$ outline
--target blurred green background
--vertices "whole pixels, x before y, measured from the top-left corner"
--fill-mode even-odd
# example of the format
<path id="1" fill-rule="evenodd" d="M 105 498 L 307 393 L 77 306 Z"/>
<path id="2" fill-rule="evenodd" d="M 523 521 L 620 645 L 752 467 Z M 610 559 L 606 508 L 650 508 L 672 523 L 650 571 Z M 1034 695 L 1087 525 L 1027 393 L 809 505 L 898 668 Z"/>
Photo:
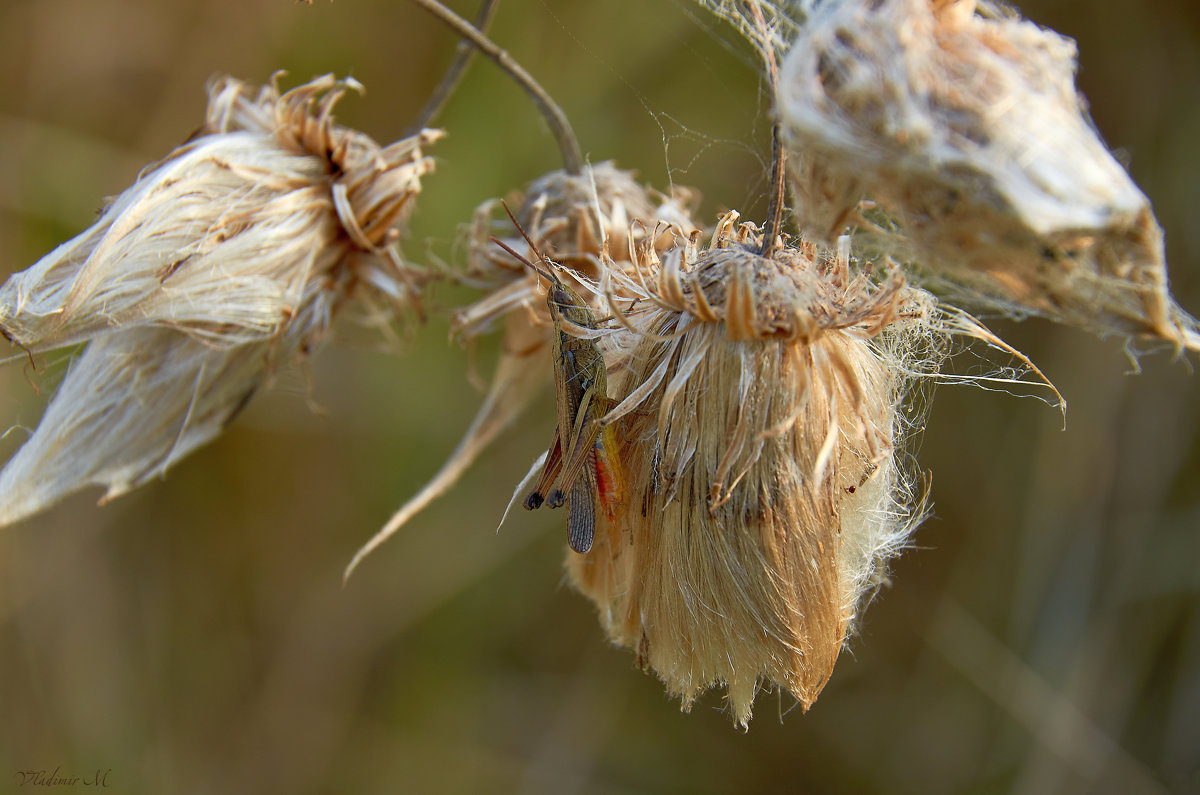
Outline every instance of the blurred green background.
<path id="1" fill-rule="evenodd" d="M 1058 412 L 1038 402 L 972 388 L 940 387 L 917 456 L 932 475 L 936 514 L 919 531 L 810 714 L 775 694 L 762 694 L 748 735 L 735 731 L 713 692 L 685 716 L 625 651 L 608 647 L 587 602 L 563 584 L 563 516 L 519 511 L 493 532 L 517 480 L 551 435 L 552 395 L 486 454 L 456 489 L 375 554 L 343 589 L 340 573 L 352 554 L 441 464 L 482 400 L 464 378 L 469 355 L 447 339 L 446 313 L 437 314 L 397 353 L 347 323 L 313 365 L 313 415 L 301 377 L 257 398 L 229 432 L 156 483 L 100 509 L 91 491 L 0 534 L 0 791 L 18 790 L 20 770 L 86 776 L 105 769 L 113 792 L 214 793 L 1200 792 L 1200 380 L 1191 361 L 1151 354 L 1137 375 L 1119 340 L 1101 340 L 1041 321 L 992 326 L 1041 365 L 1071 403 L 1065 432 Z M 297 82 L 327 71 L 357 76 L 369 93 L 343 101 L 338 118 L 385 143 L 400 135 L 439 78 L 455 43 L 443 28 L 401 0 L 319 0 L 312 7 L 278 0 L 3 0 L 0 20 L 0 271 L 20 270 L 88 224 L 102 202 L 200 125 L 206 79 L 218 71 L 259 82 L 281 67 Z M 592 161 L 614 158 L 660 189 L 674 181 L 703 191 L 702 219 L 730 206 L 761 217 L 768 117 L 751 57 L 683 0 L 504 0 L 493 33 L 561 101 Z M 1082 84 L 1107 143 L 1123 151 L 1166 230 L 1175 294 L 1186 308 L 1200 313 L 1200 14 L 1194 0 L 1029 0 L 1026 15 L 1080 41 Z M 477 62 L 440 122 L 450 131 L 419 206 L 405 252 L 462 261 L 455 234 L 475 206 L 559 166 L 551 141 L 524 95 L 487 63 Z M 4 456 L 34 427 L 44 404 L 15 362 L 0 371 Z M 440 290 L 432 305 L 449 308 L 467 296 Z M 493 362 L 494 342 L 480 350 L 484 374 Z"/>

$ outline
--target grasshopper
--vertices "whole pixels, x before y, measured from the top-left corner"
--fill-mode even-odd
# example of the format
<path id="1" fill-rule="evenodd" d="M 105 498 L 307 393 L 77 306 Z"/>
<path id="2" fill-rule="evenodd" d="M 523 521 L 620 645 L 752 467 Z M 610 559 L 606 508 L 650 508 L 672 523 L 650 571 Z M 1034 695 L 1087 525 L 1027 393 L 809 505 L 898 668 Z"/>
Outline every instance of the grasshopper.
<path id="1" fill-rule="evenodd" d="M 527 510 L 539 508 L 543 503 L 552 509 L 568 503 L 568 541 L 574 551 L 581 554 L 590 551 L 594 539 L 597 502 L 601 505 L 609 520 L 613 520 L 620 500 L 621 478 L 614 456 L 616 446 L 614 428 L 602 426 L 601 419 L 611 406 L 607 393 L 607 369 L 603 356 L 594 340 L 575 337 L 564 328 L 565 324 L 584 329 L 598 328 L 598 322 L 590 307 L 555 274 L 556 265 L 537 248 L 505 204 L 505 211 L 545 268 L 535 265 L 496 238 L 490 239 L 548 282 L 547 304 L 554 328 L 552 347 L 557 403 L 558 425 L 538 482 L 522 503 Z"/>

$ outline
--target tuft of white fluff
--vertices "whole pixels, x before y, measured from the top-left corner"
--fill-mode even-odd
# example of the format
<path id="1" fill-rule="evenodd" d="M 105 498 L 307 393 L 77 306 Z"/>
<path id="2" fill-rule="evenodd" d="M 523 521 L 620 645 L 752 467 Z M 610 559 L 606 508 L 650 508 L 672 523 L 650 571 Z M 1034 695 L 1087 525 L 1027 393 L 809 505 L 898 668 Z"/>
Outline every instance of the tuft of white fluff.
<path id="1" fill-rule="evenodd" d="M 1200 348 L 1197 324 L 1170 298 L 1162 236 L 1147 199 L 1103 143 L 1086 112 L 1086 101 L 1075 91 L 1075 42 L 1023 19 L 993 3 L 970 0 L 845 0 L 817 5 L 797 29 L 782 64 L 776 103 L 788 152 L 796 221 L 810 233 L 830 239 L 857 225 L 856 244 L 908 260 L 911 277 L 948 288 L 971 304 L 1006 308 L 1016 314 L 1038 314 L 1095 331 L 1163 339 L 1178 347 Z"/>

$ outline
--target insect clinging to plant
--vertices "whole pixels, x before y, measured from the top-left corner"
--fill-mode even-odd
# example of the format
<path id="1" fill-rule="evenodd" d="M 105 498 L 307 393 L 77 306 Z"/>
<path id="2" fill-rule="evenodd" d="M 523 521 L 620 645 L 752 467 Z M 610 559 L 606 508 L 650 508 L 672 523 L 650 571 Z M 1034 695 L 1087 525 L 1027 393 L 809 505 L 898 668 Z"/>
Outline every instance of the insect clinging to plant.
<path id="1" fill-rule="evenodd" d="M 552 350 L 557 402 L 558 425 L 540 477 L 523 502 L 525 509 L 535 509 L 545 504 L 552 509 L 568 503 L 568 540 L 573 551 L 583 554 L 590 550 L 594 539 L 597 503 L 612 520 L 620 501 L 621 480 L 619 466 L 612 455 L 615 448 L 613 428 L 601 422 L 611 403 L 607 393 L 607 368 L 603 355 L 593 338 L 574 336 L 569 329 L 595 330 L 600 323 L 587 303 L 554 272 L 558 266 L 539 250 L 505 204 L 504 206 L 511 220 L 544 267 L 539 267 L 496 238 L 491 238 L 495 243 L 548 282 L 547 305 L 554 327 Z"/>

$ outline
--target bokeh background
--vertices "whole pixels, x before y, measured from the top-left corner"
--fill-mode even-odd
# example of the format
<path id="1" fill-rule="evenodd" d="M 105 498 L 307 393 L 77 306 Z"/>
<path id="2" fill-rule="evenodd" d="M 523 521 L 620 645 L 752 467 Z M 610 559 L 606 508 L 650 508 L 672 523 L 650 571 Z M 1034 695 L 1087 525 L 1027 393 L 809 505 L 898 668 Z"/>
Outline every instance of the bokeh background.
<path id="1" fill-rule="evenodd" d="M 353 552 L 441 464 L 482 400 L 464 376 L 472 356 L 448 341 L 447 309 L 469 296 L 441 289 L 426 326 L 410 326 L 400 351 L 347 323 L 313 364 L 310 391 L 298 375 L 258 398 L 221 439 L 187 459 L 163 480 L 99 509 L 91 491 L 0 534 L 0 791 L 18 790 L 22 770 L 84 776 L 107 770 L 110 791 L 258 793 L 1200 792 L 1200 379 L 1191 360 L 1161 353 L 1133 361 L 1122 345 L 1041 321 L 991 323 L 1052 378 L 1070 403 L 1066 421 L 1046 404 L 973 388 L 941 386 L 916 455 L 932 476 L 935 514 L 918 532 L 812 711 L 803 715 L 786 695 L 762 694 L 748 735 L 735 731 L 715 692 L 685 716 L 625 651 L 608 647 L 587 602 L 563 583 L 563 516 L 520 511 L 493 532 L 514 485 L 551 435 L 553 402 L 549 393 L 443 498 L 370 559 L 345 588 L 340 573 Z M 170 0 L 2 0 L 0 33 L 0 272 L 19 270 L 88 224 L 101 204 L 201 123 L 206 79 L 218 71 L 256 82 L 283 68 L 297 81 L 329 71 L 357 76 L 369 93 L 344 101 L 338 118 L 386 142 L 400 135 L 440 76 L 455 42 L 441 26 L 400 0 Z M 613 158 L 661 189 L 674 182 L 700 189 L 704 220 L 731 206 L 761 217 L 768 117 L 753 61 L 730 33 L 681 0 L 504 0 L 492 33 L 561 101 L 593 162 Z M 1027 0 L 1025 14 L 1080 41 L 1081 82 L 1106 141 L 1123 152 L 1166 229 L 1174 290 L 1183 306 L 1200 313 L 1200 9 L 1190 0 Z M 462 262 L 457 229 L 481 200 L 506 194 L 559 164 L 551 141 L 523 93 L 480 60 L 440 121 L 449 130 L 404 248 L 411 258 Z M 15 361 L 0 371 L 1 454 L 11 453 L 45 405 Z M 494 341 L 475 353 L 485 375 L 494 360 Z"/>

